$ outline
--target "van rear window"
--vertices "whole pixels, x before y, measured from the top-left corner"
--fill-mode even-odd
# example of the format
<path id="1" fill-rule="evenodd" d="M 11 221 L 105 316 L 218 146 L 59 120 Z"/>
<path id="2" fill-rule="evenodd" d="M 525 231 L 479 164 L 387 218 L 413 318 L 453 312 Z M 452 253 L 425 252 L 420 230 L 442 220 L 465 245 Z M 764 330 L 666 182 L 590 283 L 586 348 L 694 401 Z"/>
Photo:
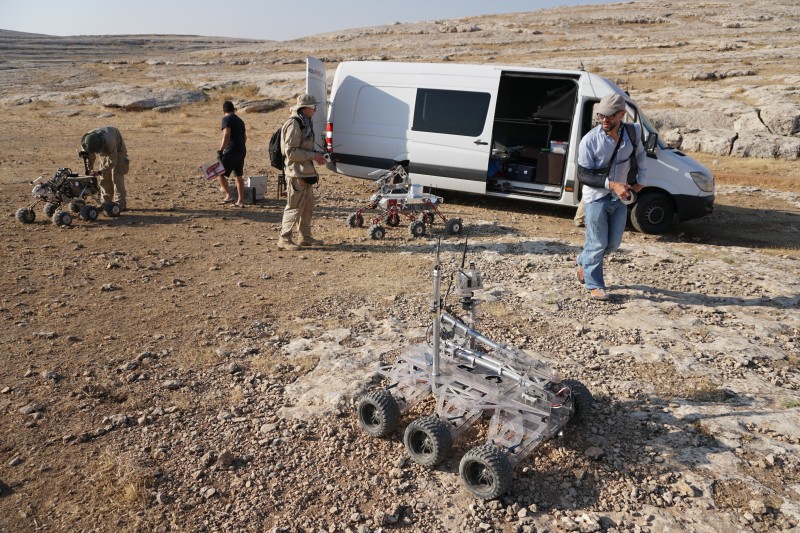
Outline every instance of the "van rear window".
<path id="1" fill-rule="evenodd" d="M 413 130 L 436 133 L 467 136 L 477 136 L 483 132 L 490 101 L 490 94 L 486 93 L 431 89 L 418 89 L 414 113 Z"/>

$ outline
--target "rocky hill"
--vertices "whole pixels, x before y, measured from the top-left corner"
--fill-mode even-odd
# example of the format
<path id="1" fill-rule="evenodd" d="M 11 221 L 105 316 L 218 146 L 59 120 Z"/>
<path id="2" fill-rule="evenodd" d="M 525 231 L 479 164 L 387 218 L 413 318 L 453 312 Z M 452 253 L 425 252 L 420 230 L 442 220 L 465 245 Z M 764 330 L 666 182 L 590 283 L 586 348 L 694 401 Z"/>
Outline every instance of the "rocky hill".
<path id="1" fill-rule="evenodd" d="M 169 109 L 198 100 L 204 91 L 240 84 L 258 87 L 257 98 L 288 100 L 297 90 L 298 77 L 303 75 L 298 65 L 309 54 L 323 59 L 332 71 L 339 61 L 360 59 L 473 62 L 591 70 L 612 79 L 629 91 L 643 106 L 668 142 L 685 150 L 720 155 L 795 160 L 800 154 L 800 46 L 800 6 L 792 0 L 769 1 L 753 0 L 698 3 L 689 1 L 661 2 L 645 0 L 627 3 L 548 9 L 515 14 L 398 24 L 318 35 L 285 42 L 161 35 L 52 37 L 5 32 L 0 34 L 1 61 L 0 102 L 11 105 L 41 100 L 134 109 L 151 108 Z M 139 72 L 134 82 L 113 83 L 120 70 Z"/>

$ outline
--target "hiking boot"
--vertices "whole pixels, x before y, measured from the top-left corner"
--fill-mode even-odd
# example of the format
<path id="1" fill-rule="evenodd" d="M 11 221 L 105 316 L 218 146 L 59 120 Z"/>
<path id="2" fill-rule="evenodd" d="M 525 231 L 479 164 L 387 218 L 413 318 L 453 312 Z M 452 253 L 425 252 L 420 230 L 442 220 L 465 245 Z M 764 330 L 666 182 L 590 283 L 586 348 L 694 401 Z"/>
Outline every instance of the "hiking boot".
<path id="1" fill-rule="evenodd" d="M 584 227 L 585 224 L 583 219 L 575 219 L 573 222 L 574 226 L 580 228 L 580 227 Z"/>
<path id="2" fill-rule="evenodd" d="M 312 246 L 319 245 L 323 244 L 323 241 L 312 237 L 302 237 L 298 244 L 303 247 L 307 247 Z"/>
<path id="3" fill-rule="evenodd" d="M 609 297 L 605 290 L 601 288 L 597 288 L 590 291 L 590 296 L 593 300 L 604 301 L 608 301 Z"/>
<path id="4" fill-rule="evenodd" d="M 283 239 L 279 239 L 277 245 L 277 249 L 280 250 L 293 251 L 299 249 L 298 245 L 290 240 Z"/>

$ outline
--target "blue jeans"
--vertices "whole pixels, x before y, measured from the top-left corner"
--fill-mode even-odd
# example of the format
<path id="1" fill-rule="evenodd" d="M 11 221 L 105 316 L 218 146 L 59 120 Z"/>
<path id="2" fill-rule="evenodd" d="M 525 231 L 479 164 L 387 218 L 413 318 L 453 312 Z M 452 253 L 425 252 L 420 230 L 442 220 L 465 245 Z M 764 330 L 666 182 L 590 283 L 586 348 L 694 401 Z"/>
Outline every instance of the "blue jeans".
<path id="1" fill-rule="evenodd" d="M 576 260 L 583 268 L 586 289 L 605 288 L 603 276 L 603 261 L 606 254 L 618 249 L 621 243 L 627 219 L 627 208 L 618 198 L 608 195 L 598 200 L 585 203 L 585 239 L 584 248 Z"/>

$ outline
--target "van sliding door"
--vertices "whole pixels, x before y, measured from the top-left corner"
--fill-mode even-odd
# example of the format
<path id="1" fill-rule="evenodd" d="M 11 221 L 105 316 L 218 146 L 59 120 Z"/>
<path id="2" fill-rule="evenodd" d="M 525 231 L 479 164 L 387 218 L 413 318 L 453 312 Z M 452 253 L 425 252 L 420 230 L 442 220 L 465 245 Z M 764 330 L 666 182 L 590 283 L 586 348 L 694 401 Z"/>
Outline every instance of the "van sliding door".
<path id="1" fill-rule="evenodd" d="M 485 193 L 492 134 L 492 122 L 496 100 L 499 72 L 489 71 L 486 76 L 446 76 L 434 74 L 421 74 L 418 79 L 412 125 L 409 135 L 409 168 L 412 182 L 440 188 L 476 193 Z"/>
<path id="2" fill-rule="evenodd" d="M 569 153 L 575 161 L 577 150 L 569 145 L 573 137 L 573 123 L 578 104 L 579 74 L 569 73 L 505 71 L 500 80 L 493 130 L 493 145 L 492 175 L 487 184 L 489 194 L 505 194 L 510 193 L 552 199 L 561 198 L 566 188 L 573 187 L 565 178 Z"/>

